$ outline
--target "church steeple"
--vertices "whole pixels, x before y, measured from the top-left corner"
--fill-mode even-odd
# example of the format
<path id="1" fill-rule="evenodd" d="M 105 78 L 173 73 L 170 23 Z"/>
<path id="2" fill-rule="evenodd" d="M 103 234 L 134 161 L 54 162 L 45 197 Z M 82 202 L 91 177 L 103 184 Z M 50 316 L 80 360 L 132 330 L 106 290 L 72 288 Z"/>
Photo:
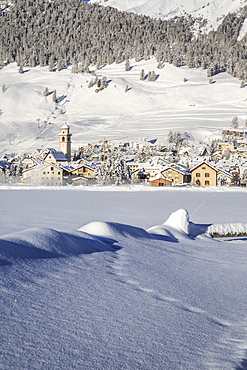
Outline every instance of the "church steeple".
<path id="1" fill-rule="evenodd" d="M 64 124 L 61 128 L 61 130 L 59 134 L 59 151 L 63 152 L 69 162 L 71 159 L 71 138 L 72 134 L 69 132 L 70 128 L 65 122 Z"/>

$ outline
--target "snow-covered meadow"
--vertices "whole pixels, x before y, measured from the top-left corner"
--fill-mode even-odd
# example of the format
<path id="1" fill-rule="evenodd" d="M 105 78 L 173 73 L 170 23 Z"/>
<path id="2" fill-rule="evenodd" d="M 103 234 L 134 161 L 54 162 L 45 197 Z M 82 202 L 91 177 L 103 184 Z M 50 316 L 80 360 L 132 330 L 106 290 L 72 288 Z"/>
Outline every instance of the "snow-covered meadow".
<path id="1" fill-rule="evenodd" d="M 97 76 L 101 78 L 105 76 L 109 82 L 108 87 L 99 93 L 95 93 L 95 88 L 88 88 L 89 81 L 96 77 L 92 74 L 71 74 L 71 66 L 59 72 L 49 72 L 48 67 L 41 67 L 31 68 L 22 74 L 18 73 L 18 67 L 14 62 L 0 70 L 0 86 L 5 87 L 0 90 L 0 155 L 7 153 L 20 153 L 25 152 L 32 153 L 36 148 L 58 147 L 58 134 L 63 123 L 67 122 L 71 128 L 72 136 L 72 150 L 77 150 L 81 146 L 90 142 L 94 144 L 105 138 L 119 138 L 123 141 L 141 140 L 145 138 L 158 139 L 158 143 L 165 144 L 169 130 L 185 133 L 198 144 L 198 140 L 210 140 L 220 137 L 222 130 L 230 127 L 233 117 L 237 116 L 239 120 L 239 126 L 243 127 L 247 118 L 246 111 L 246 88 L 240 88 L 240 80 L 229 75 L 225 72 L 214 76 L 212 85 L 205 70 L 182 67 L 178 68 L 166 63 L 162 69 L 157 69 L 157 61 L 153 58 L 150 60 L 137 62 L 131 60 L 131 71 L 125 71 L 125 63 L 108 65 L 95 72 Z M 152 82 L 140 80 L 140 73 L 143 68 L 146 75 L 150 71 L 155 71 L 157 75 L 157 80 Z M 52 100 L 52 94 L 55 89 L 61 103 L 55 104 Z M 46 97 L 42 94 L 47 86 L 51 94 Z M 128 85 L 129 92 L 124 91 Z"/>
<path id="2" fill-rule="evenodd" d="M 246 211 L 247 193 L 246 189 L 191 189 L 185 188 L 155 189 L 138 187 L 102 188 L 98 187 L 47 189 L 1 188 L 0 239 L 1 342 L 0 357 L 0 369 L 191 369 L 245 369 L 247 343 L 247 277 L 246 238 L 213 239 L 203 234 L 211 224 L 247 223 Z"/>

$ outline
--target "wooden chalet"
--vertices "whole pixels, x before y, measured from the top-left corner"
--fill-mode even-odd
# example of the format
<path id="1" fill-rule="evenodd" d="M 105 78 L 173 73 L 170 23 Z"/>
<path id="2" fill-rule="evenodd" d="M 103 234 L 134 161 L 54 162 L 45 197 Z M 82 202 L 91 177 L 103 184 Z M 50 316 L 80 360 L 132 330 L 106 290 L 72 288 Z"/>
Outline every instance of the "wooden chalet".
<path id="1" fill-rule="evenodd" d="M 167 178 L 161 173 L 158 173 L 154 178 L 150 179 L 150 185 L 153 187 L 163 187 L 172 186 L 172 180 Z"/>

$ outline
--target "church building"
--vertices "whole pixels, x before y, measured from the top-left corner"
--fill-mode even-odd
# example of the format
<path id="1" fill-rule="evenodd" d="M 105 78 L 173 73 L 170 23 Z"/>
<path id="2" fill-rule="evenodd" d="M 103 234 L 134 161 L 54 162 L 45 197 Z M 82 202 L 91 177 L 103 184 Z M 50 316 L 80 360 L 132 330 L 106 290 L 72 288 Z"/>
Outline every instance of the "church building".
<path id="1" fill-rule="evenodd" d="M 61 130 L 59 134 L 59 151 L 63 152 L 69 162 L 71 159 L 71 138 L 72 134 L 70 132 L 70 127 L 65 123 L 61 128 Z"/>

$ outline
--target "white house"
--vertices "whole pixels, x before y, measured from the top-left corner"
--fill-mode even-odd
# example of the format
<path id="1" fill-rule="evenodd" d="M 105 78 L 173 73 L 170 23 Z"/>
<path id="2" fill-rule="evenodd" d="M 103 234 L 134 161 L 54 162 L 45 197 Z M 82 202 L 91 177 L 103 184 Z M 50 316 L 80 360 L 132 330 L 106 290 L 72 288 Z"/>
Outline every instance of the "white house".
<path id="1" fill-rule="evenodd" d="M 23 184 L 29 184 L 35 186 L 59 186 L 63 185 L 63 173 L 60 167 L 59 168 L 56 164 L 50 163 L 44 163 L 40 164 L 39 164 L 23 171 L 21 180 Z"/>

